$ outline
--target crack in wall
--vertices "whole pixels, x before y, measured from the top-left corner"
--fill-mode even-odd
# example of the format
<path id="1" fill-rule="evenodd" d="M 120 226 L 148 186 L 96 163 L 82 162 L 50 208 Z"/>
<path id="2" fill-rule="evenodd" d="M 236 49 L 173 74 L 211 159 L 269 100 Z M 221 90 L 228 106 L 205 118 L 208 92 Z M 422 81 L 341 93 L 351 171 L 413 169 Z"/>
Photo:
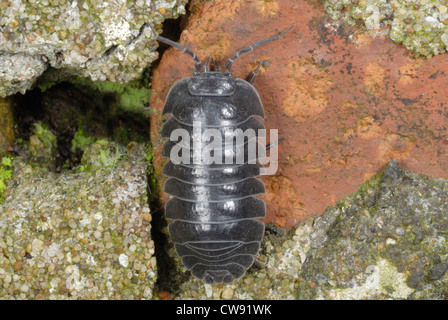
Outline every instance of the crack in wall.
<path id="1" fill-rule="evenodd" d="M 165 217 L 164 208 L 161 201 L 158 197 L 159 192 L 158 187 L 158 183 L 152 176 L 148 176 L 149 185 L 148 186 L 148 199 L 151 199 L 149 203 L 152 215 L 152 222 L 151 235 L 155 245 L 155 254 L 157 261 L 157 270 L 158 274 L 155 289 L 156 292 L 167 292 L 173 296 L 178 294 L 181 285 L 189 276 L 188 272 L 184 274 L 179 273 L 179 266 L 175 259 L 173 246 L 166 231 L 168 224 Z M 178 41 L 182 32 L 183 19 L 188 19 L 188 10 L 186 15 L 177 19 L 168 19 L 163 22 L 163 31 L 162 36 L 174 41 Z M 159 58 L 152 63 L 152 70 L 155 69 L 163 57 L 163 53 L 170 47 L 160 42 L 157 50 L 159 54 Z M 186 8 L 189 8 L 187 3 Z"/>

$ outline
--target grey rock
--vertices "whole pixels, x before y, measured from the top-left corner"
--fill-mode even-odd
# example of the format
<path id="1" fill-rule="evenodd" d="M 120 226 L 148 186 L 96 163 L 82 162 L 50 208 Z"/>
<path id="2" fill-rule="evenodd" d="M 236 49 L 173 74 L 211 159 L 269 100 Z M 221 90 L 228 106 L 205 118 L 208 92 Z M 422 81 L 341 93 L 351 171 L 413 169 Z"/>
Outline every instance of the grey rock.
<path id="1" fill-rule="evenodd" d="M 324 0 L 325 11 L 334 19 L 345 19 L 349 24 L 359 26 L 361 21 L 363 21 L 367 30 L 373 35 L 380 33 L 387 35 L 395 42 L 401 43 L 409 50 L 419 55 L 429 57 L 446 52 L 448 44 L 447 26 L 446 21 L 448 14 L 447 2 L 434 0 L 398 1 L 372 0 L 365 1 L 350 0 Z"/>
<path id="2" fill-rule="evenodd" d="M 148 25 L 160 25 L 166 18 L 175 18 L 184 13 L 187 0 L 176 0 L 100 1 L 96 0 L 78 1 L 46 0 L 41 1 L 33 0 L 28 1 L 13 0 L 0 2 L 0 98 L 19 92 L 23 93 L 34 85 L 36 79 L 49 67 L 60 70 L 62 74 L 90 77 L 93 81 L 114 81 L 126 83 L 139 77 L 144 68 L 150 65 L 157 57 L 156 49 L 157 45 Z"/>
<path id="3" fill-rule="evenodd" d="M 375 202 L 371 202 L 359 192 L 339 202 L 338 206 L 328 209 L 315 225 L 311 237 L 314 241 L 301 268 L 301 275 L 304 280 L 300 285 L 297 296 L 302 299 L 439 299 L 445 297 L 448 293 L 446 289 L 448 282 L 443 276 L 448 268 L 448 264 L 439 260 L 448 254 L 448 240 L 446 236 L 448 217 L 448 180 L 433 178 L 408 171 L 393 160 L 382 173 L 368 182 L 360 190 L 373 190 Z M 324 278 L 329 281 L 323 283 Z"/>
<path id="4" fill-rule="evenodd" d="M 395 159 L 393 159 L 388 165 L 385 171 L 385 173 L 383 177 L 383 181 L 393 181 L 403 177 L 404 173 L 402 168 L 400 167 Z"/>
<path id="5" fill-rule="evenodd" d="M 417 288 L 424 278 L 424 273 L 422 268 L 417 268 L 417 269 L 412 271 L 408 278 L 406 280 L 407 285 L 412 288 L 416 289 Z"/>
<path id="6" fill-rule="evenodd" d="M 136 143 L 127 149 L 115 143 L 102 141 L 91 144 L 91 150 L 85 157 L 90 157 L 89 163 L 95 162 L 92 158 L 111 158 L 113 165 L 98 167 L 91 171 L 79 168 L 58 173 L 51 172 L 34 164 L 30 165 L 23 158 L 17 157 L 12 160 L 13 176 L 4 194 L 5 200 L 0 206 L 0 278 L 0 299 L 43 299 L 47 300 L 64 299 L 151 299 L 157 275 L 154 243 L 151 237 L 151 225 L 144 217 L 150 215 L 146 186 L 146 167 L 144 146 Z M 17 290 L 26 285 L 31 286 L 32 290 Z M 127 265 L 119 264 L 119 260 L 127 260 Z M 18 262 L 21 268 L 11 268 Z"/>
<path id="7" fill-rule="evenodd" d="M 438 280 L 442 278 L 445 274 L 448 268 L 448 263 L 444 262 L 443 263 L 439 263 L 433 266 L 433 267 L 430 273 L 430 278 L 433 280 Z"/>

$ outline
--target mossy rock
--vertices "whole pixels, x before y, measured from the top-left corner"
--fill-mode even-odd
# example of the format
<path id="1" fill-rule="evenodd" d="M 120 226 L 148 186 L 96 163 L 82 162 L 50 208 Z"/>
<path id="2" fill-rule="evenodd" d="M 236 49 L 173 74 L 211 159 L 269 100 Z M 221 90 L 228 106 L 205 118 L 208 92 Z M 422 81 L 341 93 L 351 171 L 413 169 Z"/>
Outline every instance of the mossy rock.
<path id="1" fill-rule="evenodd" d="M 408 171 L 398 165 L 396 161 L 392 161 L 388 166 L 379 180 L 363 190 L 345 199 L 336 206 L 327 210 L 315 227 L 314 242 L 302 270 L 303 281 L 298 292 L 298 297 L 304 299 L 432 299 L 446 298 L 448 279 L 445 275 L 448 255 L 448 219 L 447 210 L 448 181 L 416 174 Z"/>

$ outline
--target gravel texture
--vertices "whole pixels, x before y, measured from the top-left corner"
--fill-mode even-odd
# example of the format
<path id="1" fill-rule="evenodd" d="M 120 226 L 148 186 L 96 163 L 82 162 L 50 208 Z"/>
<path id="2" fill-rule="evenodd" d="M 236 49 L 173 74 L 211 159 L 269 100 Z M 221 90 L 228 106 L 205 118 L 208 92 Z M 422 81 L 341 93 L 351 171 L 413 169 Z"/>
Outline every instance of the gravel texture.
<path id="1" fill-rule="evenodd" d="M 0 206 L 0 299 L 151 299 L 156 278 L 156 261 L 154 255 L 154 243 L 151 239 L 151 215 L 147 200 L 146 163 L 144 159 L 144 146 L 132 143 L 126 148 L 106 140 L 100 140 L 87 147 L 82 160 L 82 165 L 75 169 L 57 174 L 17 156 L 12 161 L 12 177 L 4 194 L 4 201 Z"/>
<path id="2" fill-rule="evenodd" d="M 49 67 L 58 69 L 69 74 L 89 77 L 93 80 L 125 82 L 138 78 L 145 67 L 157 58 L 155 50 L 157 46 L 147 24 L 158 26 L 167 18 L 176 18 L 185 12 L 186 0 L 144 0 L 132 1 L 118 0 L 104 1 L 94 0 L 78 1 L 48 0 L 36 1 L 9 0 L 0 2 L 0 98 L 19 92 L 23 93 L 32 86 L 37 78 Z"/>
<path id="3" fill-rule="evenodd" d="M 342 18 L 354 25 L 358 21 L 363 21 L 367 29 L 374 32 L 388 33 L 390 38 L 394 41 L 403 44 L 406 48 L 419 55 L 430 57 L 434 55 L 446 52 L 448 47 L 448 1 L 444 0 L 325 0 L 325 8 L 332 18 L 337 19 Z"/>

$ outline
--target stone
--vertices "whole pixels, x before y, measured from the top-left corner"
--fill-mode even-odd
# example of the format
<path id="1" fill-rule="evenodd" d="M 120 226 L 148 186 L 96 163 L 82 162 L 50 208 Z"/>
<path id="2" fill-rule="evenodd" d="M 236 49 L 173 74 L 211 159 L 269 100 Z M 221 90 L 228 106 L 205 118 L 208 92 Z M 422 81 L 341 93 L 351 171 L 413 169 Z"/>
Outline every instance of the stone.
<path id="1" fill-rule="evenodd" d="M 448 268 L 448 263 L 444 262 L 443 263 L 439 263 L 433 266 L 432 270 L 431 268 L 430 276 L 432 280 L 438 280 L 442 278 L 445 274 Z"/>
<path id="2" fill-rule="evenodd" d="M 412 271 L 406 280 L 407 285 L 411 288 L 412 288 L 416 289 L 424 278 L 424 273 L 422 269 L 420 268 L 417 269 Z"/>
<path id="3" fill-rule="evenodd" d="M 44 242 L 39 239 L 33 239 L 32 244 L 32 252 L 31 250 L 32 255 L 36 256 L 37 255 L 41 252 L 44 246 Z"/>
<path id="4" fill-rule="evenodd" d="M 94 163 L 93 158 L 101 158 L 109 147 L 115 149 L 113 167 L 94 167 L 91 171 L 79 165 L 71 170 L 63 170 L 59 173 L 49 171 L 19 156 L 12 157 L 11 182 L 3 193 L 4 200 L 0 205 L 0 270 L 5 270 L 5 275 L 0 274 L 5 283 L 11 282 L 23 292 L 22 299 L 42 298 L 47 300 L 88 299 L 112 299 L 116 296 L 126 299 L 151 299 L 157 275 L 157 263 L 154 257 L 155 250 L 151 235 L 151 226 L 140 217 L 144 214 L 150 215 L 147 193 L 145 146 L 135 142 L 131 153 L 122 145 L 103 139 L 101 143 L 94 142 L 96 154 L 92 148 L 85 156 L 86 161 Z M 16 293 L 0 285 L 0 300 L 17 299 Z M 143 267 L 134 268 L 134 262 L 151 263 Z M 132 284 L 127 282 L 134 273 L 143 275 L 133 278 Z M 124 214 L 129 216 L 126 225 L 121 222 Z M 120 204 L 111 203 L 112 198 L 120 198 Z M 116 252 L 118 247 L 122 247 L 123 253 Z M 129 243 L 133 248 L 128 251 Z M 125 170 L 125 162 L 129 163 Z M 126 257 L 125 263 L 122 256 Z"/>
<path id="5" fill-rule="evenodd" d="M 89 77 L 95 81 L 108 81 L 127 82 L 140 77 L 142 71 L 159 56 L 154 50 L 154 37 L 147 25 L 159 26 L 165 19 L 175 18 L 185 13 L 186 0 L 172 1 L 171 0 L 140 2 L 138 6 L 132 1 L 112 1 L 108 2 L 98 1 L 83 1 L 60 2 L 57 6 L 45 1 L 29 3 L 20 1 L 8 1 L 1 3 L 0 16 L 0 46 L 2 50 L 0 57 L 0 98 L 19 92 L 23 94 L 33 86 L 39 76 L 50 67 L 55 69 L 62 80 L 65 75 L 75 75 Z"/>
<path id="6" fill-rule="evenodd" d="M 324 0 L 325 9 L 332 18 L 346 20 L 349 24 L 354 25 L 363 21 L 366 27 L 373 36 L 381 33 L 389 36 L 392 40 L 402 44 L 408 49 L 416 54 L 429 57 L 446 52 L 447 48 L 446 43 L 446 35 L 448 28 L 445 22 L 447 18 L 447 8 L 444 1 L 433 1 L 419 0 L 413 1 L 399 0 L 385 1 L 381 0 L 363 1 L 358 1 L 355 3 L 351 0 Z M 414 32 L 415 30 L 421 31 L 423 28 L 424 32 Z"/>
<path id="7" fill-rule="evenodd" d="M 448 225 L 446 194 L 448 183 L 447 179 L 429 177 L 408 171 L 392 160 L 384 171 L 368 181 L 358 192 L 342 200 L 334 207 L 327 209 L 314 226 L 314 233 L 326 234 L 312 245 L 301 268 L 303 280 L 298 289 L 298 299 L 440 299 L 446 295 L 446 280 L 443 276 L 448 268 L 448 263 L 440 261 L 448 252 L 446 244 L 448 239 L 445 235 Z M 369 188 L 375 193 L 375 202 L 370 205 L 365 196 Z M 363 239 L 362 234 L 374 231 L 370 242 Z M 420 234 L 421 240 L 416 242 L 416 229 Z M 319 282 L 323 275 L 327 278 L 327 283 Z M 353 213 L 347 216 L 349 207 Z M 368 207 L 369 215 L 363 214 Z M 397 231 L 404 228 L 404 233 Z M 311 236 L 312 242 L 317 238 Z"/>

